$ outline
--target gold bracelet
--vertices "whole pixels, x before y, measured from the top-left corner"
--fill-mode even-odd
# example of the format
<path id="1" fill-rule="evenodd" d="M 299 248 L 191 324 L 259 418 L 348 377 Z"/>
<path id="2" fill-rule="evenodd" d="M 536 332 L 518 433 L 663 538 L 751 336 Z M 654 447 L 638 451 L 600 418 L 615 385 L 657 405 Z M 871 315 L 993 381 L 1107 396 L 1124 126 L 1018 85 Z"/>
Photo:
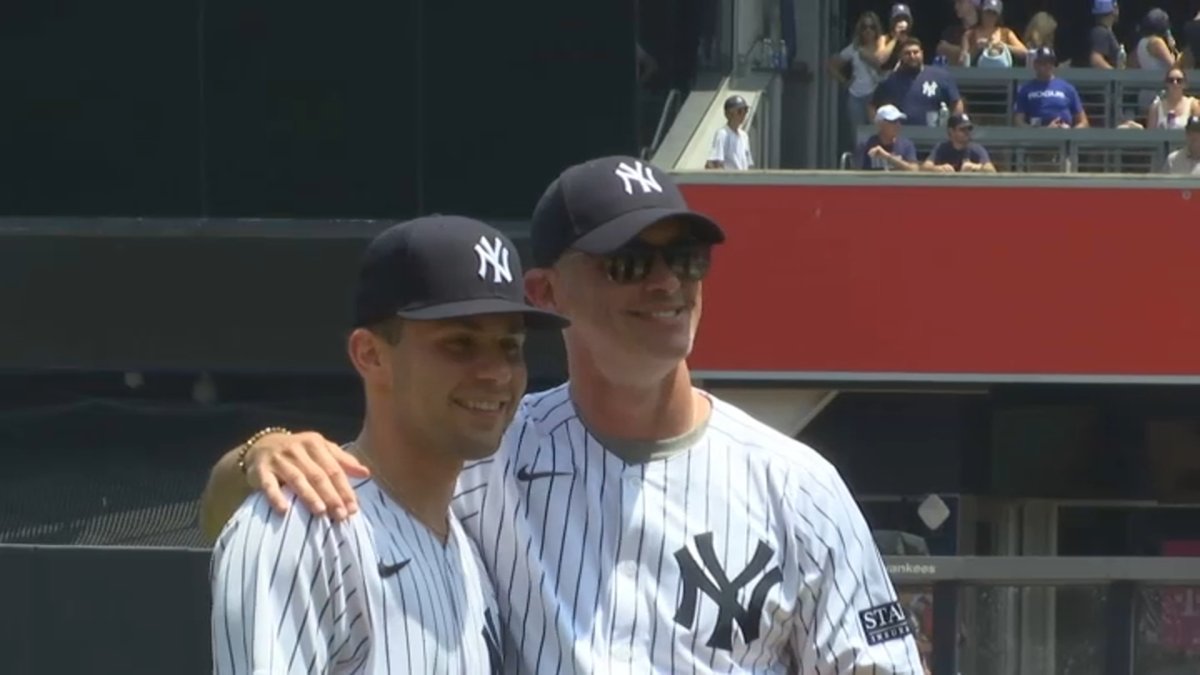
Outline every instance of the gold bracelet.
<path id="1" fill-rule="evenodd" d="M 240 471 L 244 474 L 248 471 L 245 461 L 250 448 L 266 436 L 277 433 L 284 434 L 289 434 L 293 433 L 289 429 L 281 427 L 267 427 L 254 434 L 239 447 L 237 458 L 237 465 Z"/>

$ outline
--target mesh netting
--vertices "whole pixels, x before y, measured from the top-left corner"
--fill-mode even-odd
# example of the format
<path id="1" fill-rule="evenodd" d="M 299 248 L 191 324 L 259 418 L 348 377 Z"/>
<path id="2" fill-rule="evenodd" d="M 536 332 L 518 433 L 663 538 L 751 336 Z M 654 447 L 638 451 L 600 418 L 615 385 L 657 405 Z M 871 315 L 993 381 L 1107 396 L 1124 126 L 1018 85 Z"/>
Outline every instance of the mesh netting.
<path id="1" fill-rule="evenodd" d="M 205 546 L 197 525 L 198 500 L 211 467 L 220 454 L 262 426 L 281 425 L 301 429 L 318 429 L 333 438 L 346 439 L 357 430 L 358 420 L 353 401 L 313 401 L 275 405 L 205 405 L 183 402 L 165 404 L 88 398 L 65 404 L 18 409 L 0 415 L 0 543 L 74 545 Z"/>

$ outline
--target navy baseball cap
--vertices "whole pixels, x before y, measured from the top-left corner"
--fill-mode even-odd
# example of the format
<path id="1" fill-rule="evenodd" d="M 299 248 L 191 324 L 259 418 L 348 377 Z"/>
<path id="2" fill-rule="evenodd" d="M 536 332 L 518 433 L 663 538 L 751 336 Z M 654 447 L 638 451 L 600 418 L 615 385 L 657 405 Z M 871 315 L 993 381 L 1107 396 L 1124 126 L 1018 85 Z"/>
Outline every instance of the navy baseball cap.
<path id="1" fill-rule="evenodd" d="M 1192 115 L 1187 120 L 1185 124 L 1185 131 L 1190 132 L 1200 132 L 1200 116 Z"/>
<path id="2" fill-rule="evenodd" d="M 517 249 L 505 235 L 489 225 L 466 217 L 436 215 L 419 218 L 392 226 L 373 239 L 362 257 L 354 299 L 354 326 L 363 327 L 395 316 L 417 320 L 446 319 L 496 313 L 522 313 L 529 328 L 563 328 L 569 322 L 559 315 L 532 307 L 525 300 L 523 275 Z"/>
<path id="3" fill-rule="evenodd" d="M 897 3 L 892 5 L 890 12 L 890 16 L 892 20 L 901 17 L 905 17 L 911 20 L 912 18 L 912 14 L 911 10 L 907 4 Z"/>
<path id="4" fill-rule="evenodd" d="M 949 116 L 947 124 L 950 129 L 964 127 L 969 130 L 974 128 L 974 122 L 964 113 Z"/>
<path id="5" fill-rule="evenodd" d="M 600 255 L 612 253 L 637 237 L 641 231 L 658 222 L 672 218 L 685 222 L 698 240 L 716 244 L 724 241 L 726 235 L 715 221 L 690 209 L 678 187 L 669 175 L 646 162 L 627 156 L 611 156 L 588 161 L 568 168 L 550 184 L 535 208 L 532 218 L 531 236 L 534 266 L 550 267 L 569 249 Z"/>
<path id="6" fill-rule="evenodd" d="M 983 0 L 981 7 L 981 11 L 988 12 L 992 12 L 998 14 L 1003 14 L 1003 4 L 1001 0 Z"/>
<path id="7" fill-rule="evenodd" d="M 1049 61 L 1056 62 L 1057 60 L 1055 52 L 1050 46 L 1042 46 L 1035 49 L 1032 54 L 1034 62 L 1043 61 Z"/>

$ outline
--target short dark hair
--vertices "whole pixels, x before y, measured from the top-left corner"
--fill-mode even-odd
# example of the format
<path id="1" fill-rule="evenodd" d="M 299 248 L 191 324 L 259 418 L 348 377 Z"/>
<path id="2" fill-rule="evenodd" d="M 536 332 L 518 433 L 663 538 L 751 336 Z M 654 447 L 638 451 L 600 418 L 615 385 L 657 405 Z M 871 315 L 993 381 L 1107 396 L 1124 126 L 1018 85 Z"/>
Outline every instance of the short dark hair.
<path id="1" fill-rule="evenodd" d="M 381 338 L 390 345 L 395 345 L 400 341 L 403 330 L 404 320 L 400 317 L 391 317 L 365 326 L 367 330 Z"/>
<path id="2" fill-rule="evenodd" d="M 915 46 L 923 50 L 922 44 L 919 38 L 912 36 L 904 38 L 900 43 L 900 50 L 902 51 L 911 46 Z"/>

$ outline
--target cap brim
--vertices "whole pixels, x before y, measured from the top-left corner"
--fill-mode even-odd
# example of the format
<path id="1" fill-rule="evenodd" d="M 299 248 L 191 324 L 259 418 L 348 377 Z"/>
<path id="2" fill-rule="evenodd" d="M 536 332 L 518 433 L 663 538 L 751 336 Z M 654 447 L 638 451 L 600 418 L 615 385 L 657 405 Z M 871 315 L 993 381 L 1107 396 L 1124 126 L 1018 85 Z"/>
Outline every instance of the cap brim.
<path id="1" fill-rule="evenodd" d="M 554 313 L 538 309 L 525 304 L 499 298 L 487 298 L 444 303 L 416 309 L 399 311 L 395 314 L 402 318 L 416 320 L 436 320 L 469 317 L 482 315 L 515 313 L 523 315 L 527 328 L 552 330 L 566 328 L 570 323 L 566 318 Z"/>
<path id="2" fill-rule="evenodd" d="M 660 208 L 641 209 L 627 213 L 596 228 L 573 243 L 571 247 L 583 252 L 600 255 L 611 253 L 633 240 L 645 229 L 659 222 L 669 219 L 677 219 L 689 226 L 691 233 L 707 243 L 717 244 L 725 241 L 725 232 L 716 222 L 704 215 L 685 209 Z"/>

